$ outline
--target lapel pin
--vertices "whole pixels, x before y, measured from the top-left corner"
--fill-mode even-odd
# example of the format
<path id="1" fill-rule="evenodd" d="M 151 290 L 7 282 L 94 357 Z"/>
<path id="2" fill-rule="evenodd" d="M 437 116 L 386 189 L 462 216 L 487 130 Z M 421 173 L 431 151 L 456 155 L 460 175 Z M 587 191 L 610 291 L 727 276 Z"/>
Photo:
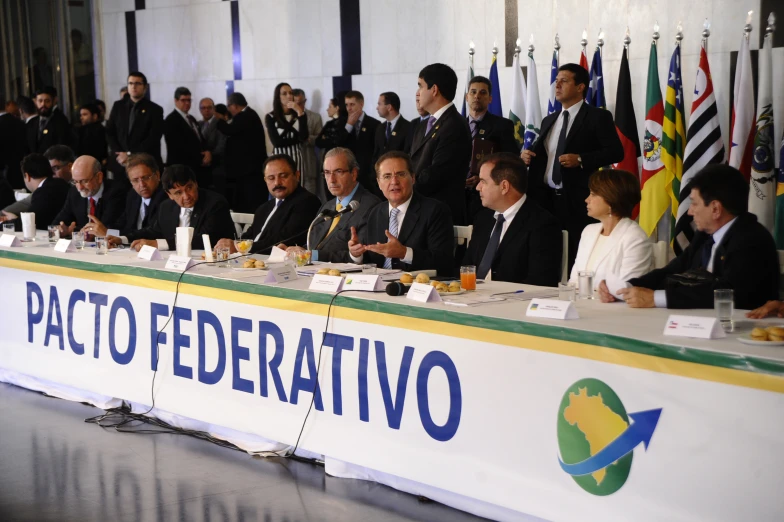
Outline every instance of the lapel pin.
<path id="1" fill-rule="evenodd" d="M 436 135 L 435 131 L 431 136 L 431 138 L 434 138 Z"/>
<path id="2" fill-rule="evenodd" d="M 43 132 L 43 134 L 48 134 L 49 130 L 48 132 L 48 129 L 44 129 Z"/>
<path id="3" fill-rule="evenodd" d="M 435 129 L 437 130 L 441 127 L 439 125 L 436 125 Z"/>
<path id="4" fill-rule="evenodd" d="M 396 136 L 396 131 L 394 131 L 390 134 L 393 136 Z"/>
<path id="5" fill-rule="evenodd" d="M 367 131 L 365 130 L 367 129 L 363 127 L 361 130 L 363 132 Z"/>
<path id="6" fill-rule="evenodd" d="M 142 113 L 143 114 L 147 111 L 144 109 L 141 111 Z"/>
<path id="7" fill-rule="evenodd" d="M 479 132 L 479 134 L 484 134 L 485 132 L 484 128 L 483 130 L 482 128 Z"/>

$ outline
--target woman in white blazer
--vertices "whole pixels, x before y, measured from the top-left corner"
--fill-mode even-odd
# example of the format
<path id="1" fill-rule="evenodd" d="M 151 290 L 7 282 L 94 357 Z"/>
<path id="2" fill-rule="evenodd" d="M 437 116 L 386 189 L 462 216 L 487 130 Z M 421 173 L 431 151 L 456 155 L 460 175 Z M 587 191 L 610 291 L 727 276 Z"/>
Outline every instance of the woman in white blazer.
<path id="1" fill-rule="evenodd" d="M 578 280 L 578 272 L 586 270 L 594 272 L 594 289 L 611 274 L 623 281 L 646 274 L 653 268 L 653 244 L 640 226 L 630 218 L 635 207 L 642 200 L 638 178 L 628 171 L 607 169 L 595 172 L 589 179 L 590 194 L 586 200 L 588 215 L 600 222 L 584 227 L 569 281 L 576 284 Z"/>

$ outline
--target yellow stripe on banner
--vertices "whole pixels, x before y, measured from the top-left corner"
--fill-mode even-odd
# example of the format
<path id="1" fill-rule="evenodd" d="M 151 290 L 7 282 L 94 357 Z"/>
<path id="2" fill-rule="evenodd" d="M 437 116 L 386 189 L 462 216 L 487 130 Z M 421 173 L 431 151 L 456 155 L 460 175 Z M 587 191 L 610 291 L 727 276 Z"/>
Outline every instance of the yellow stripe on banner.
<path id="1" fill-rule="evenodd" d="M 517 333 L 492 330 L 484 328 L 395 315 L 389 313 L 355 309 L 334 305 L 332 314 L 335 319 L 355 321 L 419 332 L 525 349 L 539 352 L 573 357 L 671 375 L 780 393 L 784 393 L 784 377 L 683 361 L 594 345 Z M 266 307 L 280 310 L 326 316 L 328 305 L 283 298 L 250 294 L 238 291 L 214 288 L 190 284 L 180 284 L 180 293 L 195 296 Z M 163 281 L 140 276 L 99 273 L 77 269 L 35 264 L 22 261 L 0 258 L 0 266 L 8 268 L 88 280 L 128 285 L 173 292 L 176 282 Z"/>

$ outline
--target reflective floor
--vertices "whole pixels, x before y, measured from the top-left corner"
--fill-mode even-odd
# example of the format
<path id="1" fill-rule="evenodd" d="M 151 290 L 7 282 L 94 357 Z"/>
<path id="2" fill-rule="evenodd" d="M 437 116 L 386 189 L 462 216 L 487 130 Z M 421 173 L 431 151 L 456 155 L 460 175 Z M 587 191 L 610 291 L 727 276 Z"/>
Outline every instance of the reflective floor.
<path id="1" fill-rule="evenodd" d="M 242 521 L 281 522 L 336 521 L 444 521 L 455 522 L 483 520 L 433 502 L 420 501 L 416 497 L 370 482 L 328 477 L 321 467 L 291 460 L 254 458 L 245 453 L 225 448 L 187 436 L 122 434 L 83 422 L 85 418 L 100 414 L 101 410 L 82 404 L 51 398 L 0 382 L 0 521 L 11 521 Z"/>

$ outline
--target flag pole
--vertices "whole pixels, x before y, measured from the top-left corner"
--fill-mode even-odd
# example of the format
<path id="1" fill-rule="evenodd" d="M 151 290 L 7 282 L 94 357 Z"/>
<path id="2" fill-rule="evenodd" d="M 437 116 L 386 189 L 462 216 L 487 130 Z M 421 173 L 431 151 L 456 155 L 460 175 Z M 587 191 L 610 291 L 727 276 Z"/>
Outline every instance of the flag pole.
<path id="1" fill-rule="evenodd" d="M 623 40 L 624 48 L 627 53 L 627 60 L 628 58 L 629 46 L 631 42 L 630 33 L 629 27 L 627 26 L 624 39 Z"/>
<path id="2" fill-rule="evenodd" d="M 604 34 L 604 33 L 600 27 L 600 29 L 597 41 L 597 47 L 599 50 L 600 57 L 604 57 L 603 56 Z"/>
<path id="3" fill-rule="evenodd" d="M 708 52 L 708 39 L 710 35 L 710 23 L 706 17 L 703 25 L 702 38 L 702 43 L 706 53 Z"/>
<path id="4" fill-rule="evenodd" d="M 560 64 L 560 54 L 559 56 L 560 47 L 559 36 L 557 32 L 554 39 L 554 49 L 556 57 Z"/>
<path id="5" fill-rule="evenodd" d="M 473 41 L 474 40 L 470 40 L 469 45 L 469 49 L 468 53 L 469 57 L 469 66 L 472 70 L 473 68 L 474 63 L 475 45 Z"/>
<path id="6" fill-rule="evenodd" d="M 587 59 L 587 42 L 588 44 L 587 37 L 587 32 L 585 28 L 582 33 L 582 38 L 580 43 L 582 48 L 582 54 L 586 56 Z"/>
<path id="7" fill-rule="evenodd" d="M 746 22 L 744 26 L 744 37 L 748 43 L 750 38 L 750 34 L 752 30 L 752 26 L 751 22 L 753 11 L 748 11 Z"/>

